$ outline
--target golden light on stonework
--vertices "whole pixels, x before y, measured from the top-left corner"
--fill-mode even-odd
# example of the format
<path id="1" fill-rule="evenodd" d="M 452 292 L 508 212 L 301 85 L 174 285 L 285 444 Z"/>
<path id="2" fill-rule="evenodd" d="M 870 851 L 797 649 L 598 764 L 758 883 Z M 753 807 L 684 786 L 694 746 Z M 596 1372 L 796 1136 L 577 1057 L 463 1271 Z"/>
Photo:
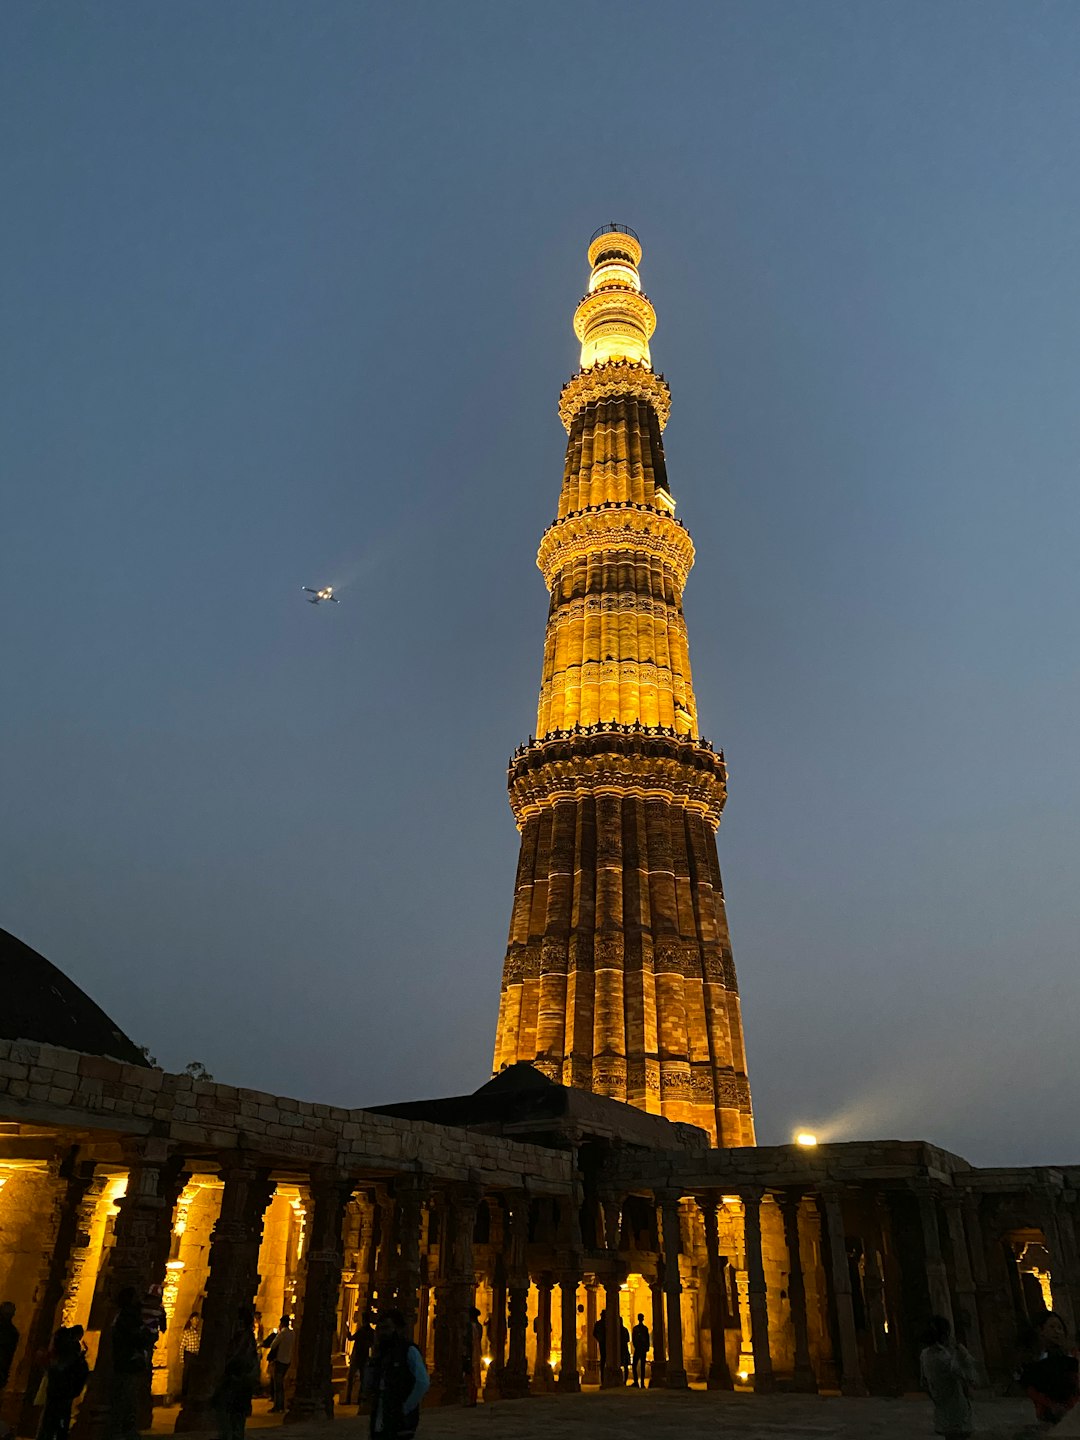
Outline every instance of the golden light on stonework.
<path id="1" fill-rule="evenodd" d="M 818 1142 L 818 1138 L 814 1133 L 806 1131 L 798 1131 L 795 1136 L 795 1143 L 806 1148 L 812 1148 L 817 1146 Z"/>

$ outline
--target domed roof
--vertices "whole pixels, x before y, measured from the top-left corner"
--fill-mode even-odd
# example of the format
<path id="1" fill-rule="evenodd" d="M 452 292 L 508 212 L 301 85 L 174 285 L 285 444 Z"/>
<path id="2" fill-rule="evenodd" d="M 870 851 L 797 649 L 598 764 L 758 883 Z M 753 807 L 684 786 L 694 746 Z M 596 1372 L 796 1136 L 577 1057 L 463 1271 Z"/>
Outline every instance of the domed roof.
<path id="1" fill-rule="evenodd" d="M 0 929 L 0 1039 L 36 1041 L 89 1054 L 105 1056 L 130 1064 L 148 1065 L 145 1055 L 83 991 L 49 961 L 7 931 Z"/>

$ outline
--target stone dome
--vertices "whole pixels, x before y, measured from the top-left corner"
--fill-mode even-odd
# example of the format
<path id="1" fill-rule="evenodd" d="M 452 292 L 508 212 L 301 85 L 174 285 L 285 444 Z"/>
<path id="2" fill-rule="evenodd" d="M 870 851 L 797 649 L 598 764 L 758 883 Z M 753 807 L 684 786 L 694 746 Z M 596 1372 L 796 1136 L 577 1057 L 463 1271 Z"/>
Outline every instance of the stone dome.
<path id="1" fill-rule="evenodd" d="M 9 932 L 0 929 L 0 1039 L 29 1040 L 140 1065 L 149 1064 L 141 1051 L 93 1001 L 58 968 Z"/>

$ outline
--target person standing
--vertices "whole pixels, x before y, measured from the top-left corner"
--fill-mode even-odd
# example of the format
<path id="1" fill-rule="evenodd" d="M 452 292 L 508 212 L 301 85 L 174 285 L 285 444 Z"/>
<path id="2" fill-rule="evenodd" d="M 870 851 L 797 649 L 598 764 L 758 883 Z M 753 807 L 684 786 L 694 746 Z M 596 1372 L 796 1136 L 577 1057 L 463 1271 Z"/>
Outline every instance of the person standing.
<path id="1" fill-rule="evenodd" d="M 1033 1323 L 1033 1356 L 1020 1369 L 1017 1380 L 1034 1403 L 1037 1421 L 1057 1425 L 1080 1401 L 1080 1359 L 1076 1350 L 1070 1347 L 1067 1329 L 1061 1316 L 1053 1311 L 1046 1311 Z"/>
<path id="2" fill-rule="evenodd" d="M 920 1354 L 920 1375 L 933 1403 L 935 1433 L 951 1440 L 966 1440 L 972 1434 L 973 1424 L 970 1390 L 977 1378 L 977 1368 L 974 1360 L 965 1347 L 952 1340 L 950 1322 L 944 1316 L 933 1316 L 929 1322 L 926 1346 Z"/>
<path id="3" fill-rule="evenodd" d="M 201 1319 L 197 1311 L 193 1311 L 189 1316 L 181 1333 L 180 1346 L 182 1368 L 181 1383 L 181 1400 L 186 1399 L 189 1385 L 190 1372 L 195 1359 L 199 1352 L 201 1341 Z"/>
<path id="4" fill-rule="evenodd" d="M 156 1336 L 143 1324 L 142 1305 L 135 1287 L 127 1286 L 122 1289 L 117 1298 L 117 1313 L 112 1323 L 111 1334 L 112 1343 L 109 1412 L 106 1424 L 106 1440 L 134 1440 L 139 1434 L 137 1417 L 140 1388 L 146 1385 L 150 1373 L 151 1355 Z"/>
<path id="5" fill-rule="evenodd" d="M 373 1314 L 369 1311 L 364 1313 L 350 1339 L 351 1346 L 349 1366 L 344 1403 L 351 1404 L 355 1387 L 360 1404 L 364 1373 L 371 1353 L 374 1336 Z"/>
<path id="6" fill-rule="evenodd" d="M 377 1324 L 375 1347 L 364 1377 L 364 1394 L 371 1402 L 370 1435 L 381 1440 L 408 1440 L 415 1435 L 419 1423 L 421 1402 L 430 1382 L 424 1361 L 416 1345 L 410 1340 L 404 1316 L 400 1310 L 392 1309 L 380 1315 Z"/>
<path id="7" fill-rule="evenodd" d="M 296 1333 L 291 1325 L 291 1316 L 283 1315 L 277 1332 L 269 1347 L 268 1358 L 271 1369 L 272 1399 L 271 1413 L 282 1413 L 285 1408 L 285 1382 L 292 1361 L 296 1337 Z"/>
<path id="8" fill-rule="evenodd" d="M 651 1337 L 649 1329 L 645 1324 L 644 1314 L 639 1314 L 635 1325 L 631 1333 L 633 1387 L 645 1389 L 647 1356 L 651 1347 Z"/>
<path id="9" fill-rule="evenodd" d="M 253 1393 L 259 1377 L 259 1361 L 254 1329 L 254 1312 L 251 1306 L 243 1305 L 238 1308 L 236 1325 L 231 1338 L 221 1380 L 214 1394 L 212 1402 L 217 1415 L 219 1440 L 242 1440 L 247 1417 L 251 1414 Z"/>
<path id="10" fill-rule="evenodd" d="M 54 1335 L 45 1379 L 46 1389 L 45 1402 L 36 1440 L 66 1440 L 70 1427 L 73 1403 L 85 1386 L 89 1371 L 81 1341 L 82 1327 L 60 1328 Z"/>
<path id="11" fill-rule="evenodd" d="M 19 1332 L 13 1322 L 16 1307 L 12 1301 L 5 1301 L 0 1304 L 0 1395 L 2 1395 L 9 1378 L 19 1340 Z"/>
<path id="12" fill-rule="evenodd" d="M 601 1311 L 593 1329 L 593 1335 L 599 1351 L 599 1369 L 601 1380 L 601 1385 L 605 1384 L 607 1336 L 606 1308 Z"/>
<path id="13" fill-rule="evenodd" d="M 628 1383 L 629 1379 L 631 1361 L 630 1344 L 630 1333 L 625 1324 L 620 1320 L 620 1369 L 624 1386 Z"/>
<path id="14" fill-rule="evenodd" d="M 481 1323 L 479 1309 L 472 1307 L 469 1313 L 467 1333 L 468 1355 L 468 1363 L 466 1369 L 466 1406 L 477 1406 L 482 1386 L 483 1371 L 482 1358 L 484 1335 L 484 1329 Z"/>

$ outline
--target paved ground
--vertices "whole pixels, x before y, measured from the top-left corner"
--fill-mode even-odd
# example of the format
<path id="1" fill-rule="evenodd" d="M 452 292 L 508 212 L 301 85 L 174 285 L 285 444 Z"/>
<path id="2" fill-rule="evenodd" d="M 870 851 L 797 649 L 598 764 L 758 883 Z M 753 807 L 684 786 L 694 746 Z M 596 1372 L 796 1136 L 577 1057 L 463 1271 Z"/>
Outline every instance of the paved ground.
<path id="1" fill-rule="evenodd" d="M 418 1440 L 577 1440 L 784 1440 L 931 1440 L 933 1433 L 929 1402 L 917 1397 L 896 1400 L 790 1396 L 758 1396 L 697 1391 L 686 1394 L 629 1390 L 615 1393 L 589 1393 L 574 1397 L 540 1396 L 524 1401 L 506 1401 L 474 1409 L 434 1408 L 424 1411 Z M 1027 1400 L 1000 1400 L 976 1404 L 976 1434 L 984 1440 L 1013 1440 L 1038 1433 L 1031 1429 L 1032 1409 Z M 331 1429 L 335 1440 L 367 1440 L 367 1418 L 356 1419 L 351 1408 L 341 1414 Z M 284 1440 L 328 1440 L 326 1425 L 289 1426 Z M 257 1402 L 252 1428 L 266 1430 L 270 1418 L 262 1419 L 263 1402 Z"/>

